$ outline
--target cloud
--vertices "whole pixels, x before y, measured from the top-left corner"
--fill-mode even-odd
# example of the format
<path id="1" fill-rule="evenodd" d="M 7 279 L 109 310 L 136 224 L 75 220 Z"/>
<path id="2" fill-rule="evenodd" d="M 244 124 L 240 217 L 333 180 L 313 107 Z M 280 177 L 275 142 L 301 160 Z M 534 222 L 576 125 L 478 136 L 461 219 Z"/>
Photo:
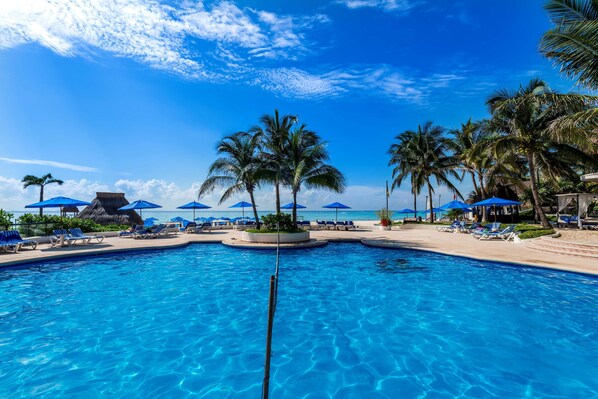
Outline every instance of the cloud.
<path id="1" fill-rule="evenodd" d="M 46 160 L 36 160 L 16 159 L 0 157 L 0 161 L 16 164 L 28 164 L 46 166 L 71 170 L 75 171 L 86 172 L 99 172 L 99 169 L 97 168 L 66 163 L 58 162 Z"/>
<path id="2" fill-rule="evenodd" d="M 410 0 L 337 0 L 337 4 L 342 4 L 351 9 L 368 8 L 377 8 L 385 11 L 394 12 L 404 12 L 413 8 L 418 4 Z"/>

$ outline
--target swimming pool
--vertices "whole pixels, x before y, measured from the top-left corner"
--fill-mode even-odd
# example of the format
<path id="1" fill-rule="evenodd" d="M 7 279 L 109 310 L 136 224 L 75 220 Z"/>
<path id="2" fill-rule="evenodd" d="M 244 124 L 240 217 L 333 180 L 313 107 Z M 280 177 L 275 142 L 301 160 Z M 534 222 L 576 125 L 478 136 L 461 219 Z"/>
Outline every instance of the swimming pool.
<path id="1" fill-rule="evenodd" d="M 320 249 L 283 252 L 281 265 L 278 307 L 274 330 L 271 393 L 274 398 L 433 398 L 472 397 L 590 397 L 598 395 L 598 320 L 595 303 L 598 298 L 598 279 L 575 274 L 497 264 L 416 251 L 371 248 L 356 244 L 336 243 Z M 141 398 L 158 397 L 255 398 L 261 395 L 269 276 L 273 272 L 274 254 L 268 251 L 241 250 L 214 244 L 201 244 L 174 250 L 116 255 L 32 265 L 26 267 L 0 270 L 0 397 L 112 397 Z"/>

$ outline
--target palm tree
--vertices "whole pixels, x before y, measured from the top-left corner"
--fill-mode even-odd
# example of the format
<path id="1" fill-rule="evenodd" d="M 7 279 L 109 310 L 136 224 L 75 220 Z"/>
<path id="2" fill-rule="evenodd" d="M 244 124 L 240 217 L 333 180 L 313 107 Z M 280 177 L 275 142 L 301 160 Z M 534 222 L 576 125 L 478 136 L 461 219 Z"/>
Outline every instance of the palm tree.
<path id="1" fill-rule="evenodd" d="M 598 0 L 550 0 L 545 6 L 553 22 L 556 26 L 545 33 L 540 44 L 540 51 L 547 57 L 554 61 L 565 75 L 577 78 L 578 83 L 590 89 L 598 89 Z"/>
<path id="2" fill-rule="evenodd" d="M 343 191 L 346 185 L 344 176 L 341 172 L 331 165 L 325 163 L 329 157 L 326 148 L 326 143 L 321 141 L 320 137 L 314 132 L 308 130 L 307 131 L 304 124 L 290 133 L 285 151 L 285 170 L 286 182 L 289 186 L 291 190 L 293 198 L 293 203 L 292 218 L 294 226 L 297 227 L 297 195 L 303 186 L 310 188 L 319 188 L 328 189 L 339 193 Z"/>
<path id="3" fill-rule="evenodd" d="M 289 139 L 290 130 L 293 124 L 297 122 L 297 117 L 292 115 L 284 115 L 281 120 L 278 110 L 276 109 L 274 115 L 264 115 L 259 119 L 263 127 L 255 127 L 251 131 L 262 136 L 263 142 L 263 158 L 265 162 L 265 167 L 269 169 L 273 175 L 273 183 L 275 187 L 276 203 L 276 212 L 280 214 L 280 186 L 286 178 L 283 174 L 284 170 L 286 145 Z"/>
<path id="4" fill-rule="evenodd" d="M 420 190 L 425 182 L 428 188 L 429 199 L 430 221 L 434 223 L 433 202 L 433 196 L 434 190 L 431 183 L 431 178 L 434 177 L 438 185 L 445 185 L 460 197 L 462 197 L 458 190 L 448 178 L 452 177 L 459 180 L 460 178 L 456 171 L 457 162 L 450 152 L 450 139 L 443 136 L 445 130 L 439 126 L 434 126 L 432 122 L 428 121 L 423 126 L 419 125 L 417 131 L 407 131 L 396 137 L 399 141 L 399 148 L 403 143 L 401 139 L 404 134 L 408 144 L 397 154 L 397 147 L 390 146 L 391 164 L 397 164 L 392 175 L 396 177 L 392 187 L 395 187 L 397 178 L 402 175 L 403 163 L 410 171 L 413 186 Z M 403 155 L 407 158 L 402 161 L 396 159 L 396 155 Z"/>
<path id="5" fill-rule="evenodd" d="M 543 226 L 549 228 L 550 224 L 543 210 L 539 190 L 539 182 L 540 174 L 551 179 L 561 176 L 579 179 L 576 170 L 579 164 L 595 165 L 597 161 L 589 154 L 596 149 L 595 132 L 581 128 L 553 129 L 552 125 L 562 118 L 588 109 L 598 102 L 598 97 L 578 94 L 560 94 L 553 92 L 543 80 L 533 79 L 528 85 L 513 92 L 506 90 L 499 90 L 486 101 L 492 115 L 490 126 L 497 134 L 493 148 L 496 157 L 503 155 L 521 158 L 525 163 L 530 181 L 534 208 Z"/>
<path id="6" fill-rule="evenodd" d="M 262 162 L 259 156 L 261 135 L 244 132 L 238 132 L 221 140 L 217 146 L 217 151 L 220 157 L 213 162 L 209 169 L 207 178 L 200 188 L 199 197 L 212 191 L 217 187 L 225 187 L 226 189 L 218 203 L 221 204 L 235 194 L 245 191 L 249 194 L 257 227 L 260 228 L 260 223 L 255 203 L 254 192 L 261 180 Z"/>
<path id="7" fill-rule="evenodd" d="M 24 176 L 21 182 L 23 183 L 23 188 L 27 188 L 31 186 L 40 186 L 40 191 L 39 202 L 44 201 L 44 189 L 46 185 L 55 183 L 61 186 L 64 182 L 62 180 L 53 178 L 52 174 L 49 173 L 40 177 L 29 175 Z M 42 216 L 43 214 L 43 208 L 39 208 L 39 215 Z"/>
<path id="8" fill-rule="evenodd" d="M 417 215 L 417 197 L 420 193 L 424 183 L 422 179 L 417 179 L 421 176 L 417 172 L 417 168 L 420 164 L 416 156 L 416 151 L 410 147 L 416 142 L 416 133 L 412 131 L 406 131 L 394 137 L 398 143 L 393 143 L 388 151 L 391 158 L 388 165 L 390 166 L 394 165 L 392 173 L 392 180 L 391 191 L 399 187 L 407 176 L 410 176 L 411 186 L 411 192 L 413 195 L 413 209 Z"/>

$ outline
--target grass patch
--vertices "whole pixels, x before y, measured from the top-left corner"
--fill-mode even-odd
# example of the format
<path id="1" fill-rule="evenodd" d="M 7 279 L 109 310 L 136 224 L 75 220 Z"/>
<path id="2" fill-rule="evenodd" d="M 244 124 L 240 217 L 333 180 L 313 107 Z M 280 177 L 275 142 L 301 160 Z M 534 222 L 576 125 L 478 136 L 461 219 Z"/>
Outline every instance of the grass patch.
<path id="1" fill-rule="evenodd" d="M 277 233 L 276 229 L 249 229 L 244 231 L 252 233 Z M 303 232 L 306 230 L 298 229 L 287 229 L 283 230 L 279 230 L 281 234 L 288 233 L 296 233 Z"/>
<path id="2" fill-rule="evenodd" d="M 524 223 L 516 225 L 515 230 L 522 232 L 519 236 L 520 239 L 528 239 L 540 237 L 542 236 L 554 234 L 555 230 L 551 228 L 544 228 L 540 225 L 535 225 Z"/>

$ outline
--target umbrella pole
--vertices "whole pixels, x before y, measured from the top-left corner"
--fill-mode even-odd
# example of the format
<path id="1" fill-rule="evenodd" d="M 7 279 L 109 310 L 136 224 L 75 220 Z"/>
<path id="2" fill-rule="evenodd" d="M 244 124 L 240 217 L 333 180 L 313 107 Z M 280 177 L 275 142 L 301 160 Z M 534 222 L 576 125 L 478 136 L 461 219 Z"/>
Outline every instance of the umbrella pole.
<path id="1" fill-rule="evenodd" d="M 339 222 L 338 221 L 338 208 L 336 208 L 336 210 L 335 223 Z"/>

